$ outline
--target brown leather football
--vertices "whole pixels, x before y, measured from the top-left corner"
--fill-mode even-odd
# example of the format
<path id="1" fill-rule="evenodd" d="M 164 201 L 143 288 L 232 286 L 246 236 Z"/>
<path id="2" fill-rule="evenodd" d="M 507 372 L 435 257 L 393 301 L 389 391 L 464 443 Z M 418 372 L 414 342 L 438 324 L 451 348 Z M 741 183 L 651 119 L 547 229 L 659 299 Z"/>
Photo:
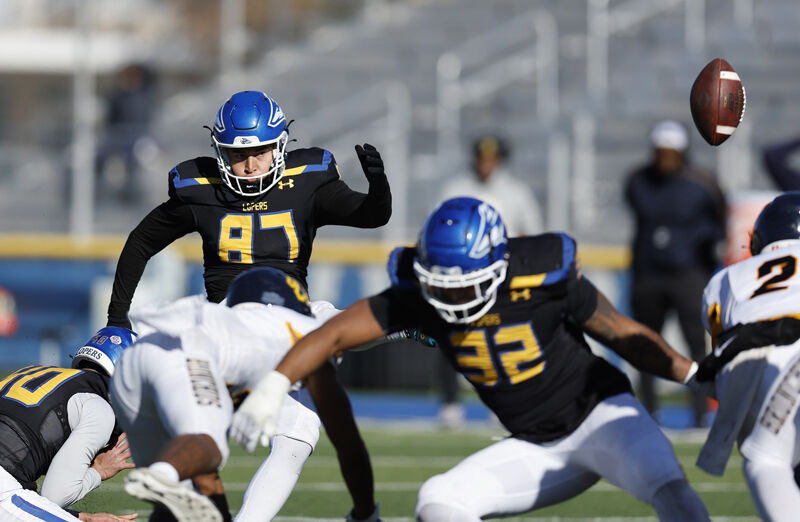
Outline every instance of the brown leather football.
<path id="1" fill-rule="evenodd" d="M 691 113 L 696 127 L 699 132 L 708 143 L 714 146 L 719 145 L 732 135 L 742 120 L 745 110 L 746 100 L 745 89 L 737 73 L 727 61 L 721 58 L 715 58 L 704 67 L 697 77 L 691 89 L 690 100 Z"/>

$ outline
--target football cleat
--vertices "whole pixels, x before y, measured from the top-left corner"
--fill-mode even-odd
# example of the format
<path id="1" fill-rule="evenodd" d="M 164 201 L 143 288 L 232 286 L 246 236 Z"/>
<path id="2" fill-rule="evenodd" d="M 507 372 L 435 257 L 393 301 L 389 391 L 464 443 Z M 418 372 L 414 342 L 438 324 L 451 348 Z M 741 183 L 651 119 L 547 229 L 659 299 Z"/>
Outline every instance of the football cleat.
<path id="1" fill-rule="evenodd" d="M 171 481 L 147 468 L 133 469 L 125 479 L 124 488 L 127 493 L 137 498 L 162 506 L 170 511 L 178 522 L 222 522 L 222 515 L 209 498 L 179 483 Z"/>

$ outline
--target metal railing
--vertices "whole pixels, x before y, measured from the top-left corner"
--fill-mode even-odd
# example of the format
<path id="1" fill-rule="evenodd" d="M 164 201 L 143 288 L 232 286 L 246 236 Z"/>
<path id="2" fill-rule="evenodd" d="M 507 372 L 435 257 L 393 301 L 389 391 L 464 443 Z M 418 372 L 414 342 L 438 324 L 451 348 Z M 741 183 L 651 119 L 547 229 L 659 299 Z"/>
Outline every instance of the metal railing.
<path id="1" fill-rule="evenodd" d="M 509 23 L 476 37 L 441 55 L 437 63 L 436 75 L 437 113 L 437 152 L 439 165 L 444 165 L 460 152 L 460 111 L 464 106 L 480 101 L 500 89 L 522 79 L 532 79 L 537 85 L 537 114 L 545 122 L 553 122 L 559 116 L 558 61 L 558 30 L 556 21 L 548 11 L 536 10 L 527 15 L 516 18 Z"/>
<path id="2" fill-rule="evenodd" d="M 705 46 L 705 0 L 627 0 L 610 7 L 611 0 L 588 0 L 587 5 L 586 70 L 586 85 L 588 94 L 595 100 L 603 100 L 608 92 L 609 69 L 608 58 L 608 41 L 611 36 L 633 28 L 650 20 L 657 15 L 683 4 L 684 12 L 685 43 L 687 48 L 694 51 L 702 51 Z M 741 3 L 750 0 L 736 0 Z M 746 8 L 739 8 L 744 12 Z"/>

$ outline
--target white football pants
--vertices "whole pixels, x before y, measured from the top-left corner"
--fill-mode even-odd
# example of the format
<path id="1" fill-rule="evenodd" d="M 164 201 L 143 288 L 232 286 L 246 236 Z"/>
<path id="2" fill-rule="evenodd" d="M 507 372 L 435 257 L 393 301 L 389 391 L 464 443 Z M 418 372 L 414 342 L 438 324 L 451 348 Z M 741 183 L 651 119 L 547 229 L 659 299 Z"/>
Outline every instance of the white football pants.
<path id="1" fill-rule="evenodd" d="M 800 509 L 800 489 L 794 480 L 794 469 L 800 462 L 800 414 L 798 408 L 800 404 L 800 341 L 791 346 L 778 346 L 772 349 L 767 356 L 767 365 L 762 374 L 756 398 L 753 402 L 740 448 L 744 458 L 743 470 L 755 504 L 762 518 L 771 521 L 782 521 L 797 520 Z M 733 385 L 733 382 L 722 382 L 718 386 Z"/>
<path id="2" fill-rule="evenodd" d="M 24 489 L 18 481 L 4 469 L 0 467 L 0 522 L 39 522 L 43 520 L 55 522 L 63 521 L 69 522 L 80 520 L 66 511 L 53 502 L 33 491 Z"/>
<path id="3" fill-rule="evenodd" d="M 473 454 L 445 473 L 427 479 L 419 492 L 416 512 L 418 519 L 428 522 L 434 520 L 477 520 L 482 517 L 493 517 L 519 514 L 567 500 L 586 490 L 602 478 L 634 495 L 639 500 L 652 504 L 656 492 L 663 486 L 673 481 L 685 481 L 685 476 L 674 454 L 671 444 L 652 418 L 630 393 L 612 396 L 598 404 L 574 432 L 558 440 L 537 444 L 513 438 L 505 439 Z"/>
<path id="4" fill-rule="evenodd" d="M 138 343 L 134 349 L 124 351 L 116 366 L 110 389 L 111 401 L 116 415 L 130 442 L 133 461 L 140 467 L 147 466 L 156 461 L 164 445 L 177 435 L 202 433 L 211 436 L 223 457 L 222 468 L 229 454 L 228 434 L 233 408 L 225 383 L 219 376 L 212 361 L 202 359 L 196 354 L 188 354 L 178 349 L 165 350 L 153 344 Z M 307 443 L 313 448 L 318 441 L 320 423 L 317 415 L 290 396 L 283 401 L 276 433 Z"/>

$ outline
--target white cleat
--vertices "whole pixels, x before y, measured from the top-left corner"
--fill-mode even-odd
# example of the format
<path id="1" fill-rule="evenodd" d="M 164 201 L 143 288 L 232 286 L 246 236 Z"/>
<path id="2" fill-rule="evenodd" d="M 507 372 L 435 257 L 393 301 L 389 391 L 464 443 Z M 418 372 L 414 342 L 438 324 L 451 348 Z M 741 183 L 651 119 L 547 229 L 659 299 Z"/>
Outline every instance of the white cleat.
<path id="1" fill-rule="evenodd" d="M 137 498 L 156 504 L 160 504 L 169 510 L 179 522 L 222 522 L 222 516 L 210 499 L 176 482 L 171 481 L 147 468 L 133 469 L 125 479 L 124 488 L 127 493 Z"/>

